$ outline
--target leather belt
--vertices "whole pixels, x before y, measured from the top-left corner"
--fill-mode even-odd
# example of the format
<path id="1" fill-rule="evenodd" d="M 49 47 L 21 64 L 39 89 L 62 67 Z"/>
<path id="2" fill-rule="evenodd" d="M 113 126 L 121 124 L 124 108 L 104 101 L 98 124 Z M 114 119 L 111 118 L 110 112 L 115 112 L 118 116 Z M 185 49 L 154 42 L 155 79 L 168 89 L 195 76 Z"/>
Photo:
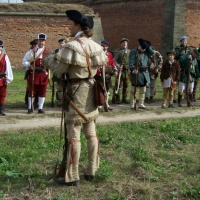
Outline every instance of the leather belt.
<path id="1" fill-rule="evenodd" d="M 82 79 L 76 78 L 72 79 L 69 79 L 69 83 L 74 84 L 82 82 L 86 82 L 90 80 L 92 78 L 84 78 Z"/>

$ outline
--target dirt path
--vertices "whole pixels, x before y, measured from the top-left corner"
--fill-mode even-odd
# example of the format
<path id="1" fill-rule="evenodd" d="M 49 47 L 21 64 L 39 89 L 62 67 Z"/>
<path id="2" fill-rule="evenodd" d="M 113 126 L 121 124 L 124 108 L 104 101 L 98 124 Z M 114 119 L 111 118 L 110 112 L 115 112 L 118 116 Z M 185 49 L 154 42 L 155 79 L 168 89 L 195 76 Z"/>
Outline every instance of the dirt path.
<path id="1" fill-rule="evenodd" d="M 200 116 L 200 108 L 197 102 L 195 108 L 186 108 L 188 107 L 170 109 L 166 107 L 166 110 L 161 109 L 160 104 L 156 104 L 146 105 L 149 109 L 146 111 L 130 111 L 129 105 L 112 105 L 114 109 L 109 116 L 101 112 L 99 118 L 97 119 L 97 123 L 112 123 L 128 121 L 141 121 L 161 119 L 174 118 L 191 117 Z M 41 115 L 37 114 L 37 110 L 33 115 L 28 115 L 26 110 L 14 109 L 6 109 L 7 117 L 0 117 L 0 131 L 4 131 L 20 129 L 26 129 L 43 127 L 51 127 L 60 126 L 61 120 L 61 108 L 45 108 L 46 115 Z M 122 114 L 120 114 L 120 110 L 124 110 Z M 126 111 L 124 111 L 127 110 L 127 114 Z"/>

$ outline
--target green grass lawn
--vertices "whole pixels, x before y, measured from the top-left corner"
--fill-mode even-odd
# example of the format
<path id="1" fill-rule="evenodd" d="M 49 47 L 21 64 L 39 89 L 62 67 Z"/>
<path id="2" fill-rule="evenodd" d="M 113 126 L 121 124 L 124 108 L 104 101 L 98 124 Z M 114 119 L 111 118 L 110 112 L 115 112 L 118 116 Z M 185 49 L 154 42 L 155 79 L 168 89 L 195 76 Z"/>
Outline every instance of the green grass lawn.
<path id="1" fill-rule="evenodd" d="M 28 194 L 34 199 L 49 199 L 45 196 L 50 195 L 52 200 L 81 199 L 98 199 L 117 200 L 128 199 L 161 200 L 178 199 L 182 200 L 195 199 L 200 199 L 200 158 L 199 154 L 200 132 L 200 117 L 190 118 L 154 121 L 154 123 L 150 122 L 118 123 L 110 125 L 97 125 L 97 130 L 100 141 L 100 167 L 95 181 L 91 183 L 85 181 L 81 175 L 81 183 L 79 187 L 66 188 L 58 186 L 53 180 L 53 171 L 57 156 L 59 136 L 59 129 L 55 128 L 45 128 L 26 131 L 22 130 L 2 132 L 0 136 L 0 197 L 7 193 L 11 197 L 22 197 L 22 194 Z M 83 170 L 87 162 L 86 139 L 82 136 L 81 140 L 82 146 L 82 151 L 80 161 L 80 173 L 83 174 Z"/>

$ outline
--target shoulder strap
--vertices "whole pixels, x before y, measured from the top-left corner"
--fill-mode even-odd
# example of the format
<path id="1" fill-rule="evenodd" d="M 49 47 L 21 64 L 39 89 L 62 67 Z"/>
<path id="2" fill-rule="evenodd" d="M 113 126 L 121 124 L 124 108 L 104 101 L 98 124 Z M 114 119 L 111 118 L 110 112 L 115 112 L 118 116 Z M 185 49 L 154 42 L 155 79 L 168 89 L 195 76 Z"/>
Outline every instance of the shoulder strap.
<path id="1" fill-rule="evenodd" d="M 89 74 L 90 78 L 92 76 L 91 67 L 89 60 L 89 56 L 86 49 L 84 44 L 80 39 L 76 39 L 76 41 L 80 43 L 82 48 L 83 48 L 84 51 L 86 56 L 86 60 L 88 65 Z"/>
<path id="2" fill-rule="evenodd" d="M 39 58 L 44 51 L 45 50 L 45 46 L 43 49 L 38 55 L 35 59 L 35 61 Z"/>

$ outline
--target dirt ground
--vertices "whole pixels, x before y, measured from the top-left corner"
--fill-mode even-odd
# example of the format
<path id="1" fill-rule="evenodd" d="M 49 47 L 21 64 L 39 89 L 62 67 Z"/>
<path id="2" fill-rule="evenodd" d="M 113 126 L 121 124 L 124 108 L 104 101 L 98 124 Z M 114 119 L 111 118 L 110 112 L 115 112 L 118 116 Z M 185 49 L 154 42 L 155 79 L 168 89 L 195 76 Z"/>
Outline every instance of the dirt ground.
<path id="1" fill-rule="evenodd" d="M 185 104 L 182 108 L 178 108 L 176 104 L 174 108 L 169 108 L 161 109 L 161 102 L 152 103 L 150 104 L 146 104 L 147 110 L 139 110 L 135 111 L 130 109 L 129 104 L 110 105 L 114 110 L 108 113 L 102 112 L 97 120 L 97 124 L 102 123 L 113 123 L 129 121 L 144 121 L 165 119 L 174 118 L 193 117 L 200 116 L 200 99 L 198 101 L 194 103 L 195 107 L 188 108 Z M 36 109 L 33 114 L 28 115 L 26 109 L 6 109 L 5 111 L 7 115 L 6 117 L 0 116 L 0 130 L 1 132 L 5 131 L 21 129 L 29 129 L 43 127 L 59 127 L 61 123 L 61 108 L 57 107 L 51 108 L 47 107 L 43 110 L 45 110 L 45 114 L 38 114 Z"/>

